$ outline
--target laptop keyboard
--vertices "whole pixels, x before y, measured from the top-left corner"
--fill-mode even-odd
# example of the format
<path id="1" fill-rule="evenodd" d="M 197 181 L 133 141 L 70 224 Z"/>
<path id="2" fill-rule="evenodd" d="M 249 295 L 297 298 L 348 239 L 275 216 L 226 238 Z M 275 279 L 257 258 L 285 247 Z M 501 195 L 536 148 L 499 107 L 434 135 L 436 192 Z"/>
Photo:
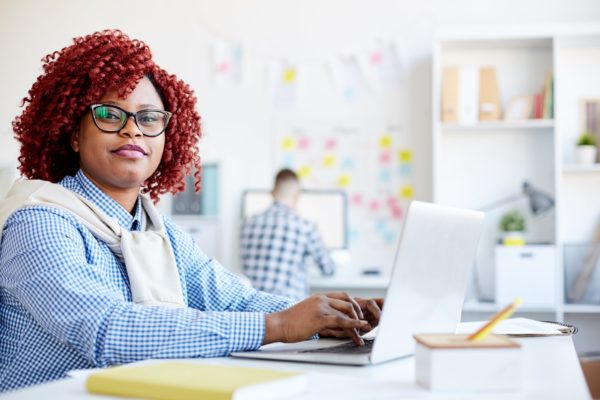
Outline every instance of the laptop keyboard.
<path id="1" fill-rule="evenodd" d="M 374 343 L 374 339 L 364 339 L 365 344 L 362 346 L 358 346 L 351 342 L 345 343 L 340 345 L 323 348 L 304 350 L 300 353 L 323 353 L 346 354 L 366 354 L 371 352 Z"/>

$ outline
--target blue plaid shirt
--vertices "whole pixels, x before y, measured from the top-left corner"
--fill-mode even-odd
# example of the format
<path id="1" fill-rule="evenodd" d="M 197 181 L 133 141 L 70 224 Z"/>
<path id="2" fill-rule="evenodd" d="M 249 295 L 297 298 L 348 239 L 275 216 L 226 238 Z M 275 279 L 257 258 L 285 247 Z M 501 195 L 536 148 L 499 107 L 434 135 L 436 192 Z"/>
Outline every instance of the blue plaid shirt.
<path id="1" fill-rule="evenodd" d="M 328 252 L 314 223 L 302 218 L 286 206 L 279 202 L 275 202 L 269 209 L 262 213 L 248 218 L 243 225 L 241 237 L 241 255 L 244 272 L 249 278 L 255 288 L 274 294 L 288 297 L 298 301 L 309 295 L 307 269 L 305 261 L 307 257 L 312 257 L 324 275 L 332 275 L 335 271 L 335 265 Z"/>
<path id="2" fill-rule="evenodd" d="M 244 286 L 238 278 L 199 250 L 192 238 L 165 217 L 165 226 L 174 252 L 184 297 L 188 307 L 176 308 L 140 306 L 133 303 L 126 270 L 105 244 L 97 239 L 71 214 L 49 206 L 32 206 L 16 211 L 5 223 L 0 250 L 0 390 L 6 390 L 65 377 L 65 371 L 82 368 L 102 367 L 153 358 L 215 357 L 227 355 L 233 351 L 256 349 L 262 344 L 265 332 L 265 313 L 285 309 L 292 304 L 289 299 L 260 292 Z M 117 218 L 123 228 L 139 231 L 141 212 L 139 202 L 133 216 L 99 189 L 79 171 L 76 176 L 63 178 L 60 184 L 94 202 L 108 215 Z"/>

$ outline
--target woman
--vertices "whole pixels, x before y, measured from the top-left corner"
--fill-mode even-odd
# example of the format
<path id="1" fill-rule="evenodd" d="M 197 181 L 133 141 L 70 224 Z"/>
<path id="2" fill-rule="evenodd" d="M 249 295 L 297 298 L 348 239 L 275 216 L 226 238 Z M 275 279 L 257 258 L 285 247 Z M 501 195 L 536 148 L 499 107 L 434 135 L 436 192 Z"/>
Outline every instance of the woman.
<path id="1" fill-rule="evenodd" d="M 67 370 L 121 364 L 151 358 L 215 357 L 241 350 L 249 350 L 274 341 L 301 341 L 318 334 L 338 337 L 349 336 L 360 345 L 359 331 L 366 332 L 378 324 L 382 301 L 354 299 L 342 293 L 311 297 L 294 305 L 288 298 L 270 295 L 245 287 L 235 276 L 198 250 L 192 239 L 167 218 L 160 216 L 152 204 L 162 193 L 182 191 L 184 174 L 200 167 L 197 145 L 200 135 L 199 117 L 195 110 L 196 99 L 190 87 L 154 64 L 148 46 L 117 31 L 105 31 L 74 39 L 74 44 L 44 58 L 44 70 L 23 101 L 25 109 L 12 125 L 20 144 L 20 173 L 30 180 L 17 181 L 0 206 L 0 222 L 3 226 L 0 250 L 0 389 L 6 390 L 63 377 Z M 201 181 L 196 174 L 196 190 Z"/>

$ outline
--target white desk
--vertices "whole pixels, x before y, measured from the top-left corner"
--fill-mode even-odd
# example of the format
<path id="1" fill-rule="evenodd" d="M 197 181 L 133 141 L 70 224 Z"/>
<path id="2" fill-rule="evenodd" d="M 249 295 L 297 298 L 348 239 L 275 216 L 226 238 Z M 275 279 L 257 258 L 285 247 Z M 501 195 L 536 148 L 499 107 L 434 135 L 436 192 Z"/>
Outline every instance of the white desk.
<path id="1" fill-rule="evenodd" d="M 377 276 L 353 274 L 337 274 L 331 277 L 313 276 L 309 276 L 309 282 L 311 293 L 321 293 L 343 291 L 348 292 L 354 296 L 359 297 L 373 298 L 378 297 L 385 297 L 386 290 L 389 284 L 390 279 L 390 275 Z"/>
<path id="2" fill-rule="evenodd" d="M 337 398 L 346 400 L 355 399 L 364 399 L 375 400 L 408 398 L 415 399 L 464 399 L 468 398 L 479 399 L 589 399 L 590 395 L 574 349 L 571 337 L 558 337 L 518 339 L 524 350 L 524 386 L 522 392 L 488 393 L 464 393 L 430 392 L 417 385 L 414 379 L 414 358 L 411 357 L 375 366 L 361 367 L 321 365 L 268 361 L 241 360 L 230 358 L 222 358 L 187 361 L 211 364 L 256 366 L 286 370 L 303 370 L 309 372 L 309 392 L 297 399 L 312 399 Z M 62 399 L 110 399 L 111 397 L 89 395 L 84 390 L 83 381 L 75 379 L 64 380 L 20 390 L 6 394 L 3 399 L 13 400 Z"/>

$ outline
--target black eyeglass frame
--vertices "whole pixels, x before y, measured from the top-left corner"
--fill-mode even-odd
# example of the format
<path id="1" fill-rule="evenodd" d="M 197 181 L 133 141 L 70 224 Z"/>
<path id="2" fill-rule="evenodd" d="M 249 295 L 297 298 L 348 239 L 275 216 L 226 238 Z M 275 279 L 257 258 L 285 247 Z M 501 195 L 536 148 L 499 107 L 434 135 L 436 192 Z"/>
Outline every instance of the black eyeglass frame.
<path id="1" fill-rule="evenodd" d="M 164 133 L 168 126 L 172 113 L 165 110 L 151 109 L 146 109 L 140 110 L 136 112 L 130 112 L 114 104 L 109 104 L 100 103 L 96 104 L 93 104 L 89 106 L 92 116 L 93 121 L 96 127 L 100 130 L 106 133 L 116 133 L 122 130 L 125 126 L 130 117 L 134 116 L 134 121 L 136 125 L 142 134 L 147 137 L 155 137 L 159 136 Z M 112 107 L 117 109 L 123 112 L 126 116 L 121 125 L 118 129 L 113 130 L 109 130 L 101 128 L 96 120 L 95 110 L 100 106 L 107 107 Z M 137 114 L 150 111 L 153 112 L 157 112 L 165 115 L 166 117 L 164 128 L 159 132 L 155 134 L 150 134 L 144 133 L 144 129 L 139 125 L 137 118 Z"/>

